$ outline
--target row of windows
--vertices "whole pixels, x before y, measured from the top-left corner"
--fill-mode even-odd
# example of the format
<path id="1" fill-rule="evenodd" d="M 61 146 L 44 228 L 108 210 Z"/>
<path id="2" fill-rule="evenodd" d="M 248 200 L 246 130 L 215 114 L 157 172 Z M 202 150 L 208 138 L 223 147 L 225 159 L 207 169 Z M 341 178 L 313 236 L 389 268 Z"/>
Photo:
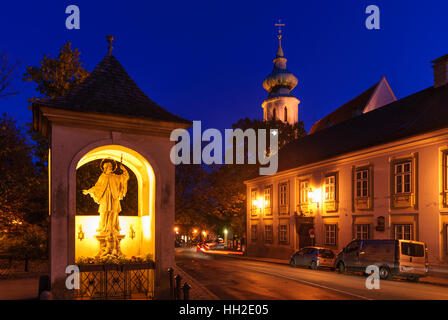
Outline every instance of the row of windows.
<path id="1" fill-rule="evenodd" d="M 399 239 L 408 240 L 414 240 L 413 225 L 411 224 L 395 224 L 393 230 L 394 234 L 393 238 L 399 240 Z M 331 246 L 337 246 L 337 237 L 338 229 L 337 224 L 324 224 L 324 235 L 325 239 L 324 244 Z M 372 238 L 371 228 L 371 224 L 354 224 L 354 238 L 363 240 Z"/>
<path id="2" fill-rule="evenodd" d="M 394 239 L 412 240 L 414 239 L 413 232 L 413 224 L 394 224 Z M 338 224 L 324 224 L 324 244 L 330 246 L 337 246 L 338 228 Z M 363 240 L 372 238 L 371 231 L 371 224 L 354 224 L 354 238 Z M 278 228 L 278 242 L 284 244 L 289 244 L 289 224 L 280 224 Z M 265 243 L 273 243 L 273 225 L 267 223 L 264 227 L 263 239 Z M 251 235 L 250 237 L 252 242 L 256 242 L 258 239 L 258 225 L 251 225 Z"/>
<path id="3" fill-rule="evenodd" d="M 289 244 L 289 225 L 287 224 L 280 224 L 278 227 L 278 239 L 279 243 L 285 244 Z M 269 243 L 273 243 L 273 225 L 269 224 L 265 225 L 264 224 L 264 229 L 263 238 L 264 242 Z M 258 240 L 258 225 L 251 225 L 251 241 L 255 242 L 256 241 Z"/>
<path id="4" fill-rule="evenodd" d="M 391 162 L 392 208 L 402 208 L 411 207 L 416 198 L 413 195 L 415 188 L 415 162 L 413 158 L 403 159 Z M 373 208 L 373 166 L 364 166 L 353 169 L 353 210 L 368 210 Z M 338 182 L 338 172 L 333 172 L 327 174 L 324 178 L 321 197 L 318 202 L 323 201 L 327 212 L 338 211 L 338 195 L 339 191 Z M 272 185 L 265 187 L 263 191 L 263 203 L 257 202 L 257 189 L 251 189 L 251 200 L 252 204 L 251 211 L 253 216 L 263 212 L 265 216 L 272 216 Z M 298 211 L 307 210 L 307 206 L 311 204 L 310 194 L 312 194 L 312 189 L 309 179 L 303 179 L 298 181 Z M 278 191 L 279 215 L 289 214 L 289 182 L 279 183 Z M 447 153 L 445 162 L 448 169 L 448 153 Z M 448 174 L 447 176 L 446 183 L 448 192 Z"/>

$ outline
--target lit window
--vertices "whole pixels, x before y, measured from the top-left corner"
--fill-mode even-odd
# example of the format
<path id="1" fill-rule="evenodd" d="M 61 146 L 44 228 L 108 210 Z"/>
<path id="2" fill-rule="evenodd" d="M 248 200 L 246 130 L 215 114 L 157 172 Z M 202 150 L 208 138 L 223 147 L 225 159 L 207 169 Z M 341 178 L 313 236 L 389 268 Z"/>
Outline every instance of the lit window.
<path id="1" fill-rule="evenodd" d="M 408 162 L 400 163 L 395 165 L 394 175 L 395 175 L 395 194 L 411 193 L 411 163 L 410 161 Z"/>
<path id="2" fill-rule="evenodd" d="M 265 242 L 272 242 L 273 238 L 273 229 L 272 225 L 265 225 Z"/>
<path id="3" fill-rule="evenodd" d="M 356 196 L 357 198 L 368 197 L 369 195 L 369 170 L 367 169 L 363 169 L 361 170 L 357 170 L 356 173 L 355 180 L 356 192 Z"/>
<path id="4" fill-rule="evenodd" d="M 272 215 L 271 205 L 272 191 L 272 187 L 266 187 L 264 190 L 264 204 L 263 202 L 264 211 L 265 215 Z"/>
<path id="5" fill-rule="evenodd" d="M 304 181 L 300 181 L 300 199 L 299 197 L 300 204 L 308 204 L 309 202 L 309 190 L 310 192 L 309 181 L 307 180 L 302 180 Z"/>
<path id="6" fill-rule="evenodd" d="M 257 225 L 251 225 L 251 239 L 252 241 L 256 241 L 257 239 Z"/>
<path id="7" fill-rule="evenodd" d="M 332 201 L 336 200 L 335 196 L 336 184 L 336 180 L 334 175 L 332 175 L 325 178 L 324 186 L 325 194 L 325 200 L 328 201 Z"/>
<path id="8" fill-rule="evenodd" d="M 285 243 L 289 242 L 288 241 L 288 225 L 286 224 L 284 224 L 279 226 L 279 241 Z"/>
<path id="9" fill-rule="evenodd" d="M 289 213 L 289 193 L 288 182 L 279 184 L 279 214 L 281 215 L 285 215 Z"/>
<path id="10" fill-rule="evenodd" d="M 403 240 L 413 240 L 413 231 L 412 224 L 398 224 L 400 225 L 395 225 L 395 239 L 398 240 L 402 239 Z"/>
<path id="11" fill-rule="evenodd" d="M 251 204 L 250 202 L 251 210 L 251 214 L 253 215 L 257 215 L 258 213 L 258 209 L 259 209 L 257 205 L 257 191 L 256 189 L 252 189 L 251 192 Z"/>
<path id="12" fill-rule="evenodd" d="M 444 191 L 448 191 L 448 151 L 445 151 L 444 156 L 444 179 L 445 183 L 444 187 Z"/>
<path id="13" fill-rule="evenodd" d="M 336 244 L 336 239 L 337 225 L 335 224 L 326 224 L 324 225 L 325 231 L 325 245 L 335 246 Z"/>
<path id="14" fill-rule="evenodd" d="M 288 204 L 288 187 L 287 183 L 283 183 L 279 185 L 279 202 L 281 206 L 284 206 Z"/>
<path id="15" fill-rule="evenodd" d="M 355 225 L 356 229 L 356 233 L 355 238 L 360 240 L 369 239 L 369 228 L 370 228 L 369 224 L 357 224 Z"/>

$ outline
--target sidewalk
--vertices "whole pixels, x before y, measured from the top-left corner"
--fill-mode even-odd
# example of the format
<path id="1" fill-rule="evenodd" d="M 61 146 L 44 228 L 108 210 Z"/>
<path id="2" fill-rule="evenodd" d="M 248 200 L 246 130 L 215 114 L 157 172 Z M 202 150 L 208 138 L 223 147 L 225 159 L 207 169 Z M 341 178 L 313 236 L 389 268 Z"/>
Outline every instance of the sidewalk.
<path id="1" fill-rule="evenodd" d="M 176 265 L 174 268 L 174 275 L 175 277 L 178 273 L 182 278 L 182 286 L 184 282 L 186 282 L 191 286 L 190 293 L 190 300 L 219 300 L 219 298 L 199 282 L 193 278 L 187 273 L 182 269 Z"/>
<path id="2" fill-rule="evenodd" d="M 418 281 L 421 283 L 444 286 L 448 287 L 448 270 L 438 266 L 430 267 L 430 271 L 428 276 L 422 278 Z M 284 264 L 289 265 L 289 260 L 285 259 L 265 258 L 256 257 L 252 257 L 237 255 L 230 255 L 230 254 L 226 256 L 237 259 L 257 261 L 279 264 Z"/>
<path id="3" fill-rule="evenodd" d="M 0 280 L 0 300 L 22 300 L 37 299 L 38 297 L 39 278 L 33 277 L 32 278 L 12 279 L 4 280 Z"/>

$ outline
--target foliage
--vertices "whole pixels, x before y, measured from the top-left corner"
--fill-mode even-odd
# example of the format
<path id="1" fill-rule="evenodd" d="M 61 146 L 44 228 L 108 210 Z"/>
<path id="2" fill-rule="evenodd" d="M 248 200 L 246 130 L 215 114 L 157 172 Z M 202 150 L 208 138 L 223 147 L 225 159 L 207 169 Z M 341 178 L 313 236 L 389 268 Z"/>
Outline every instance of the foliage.
<path id="1" fill-rule="evenodd" d="M 51 58 L 49 54 L 44 55 L 43 59 L 38 66 L 28 66 L 26 72 L 23 76 L 23 82 L 34 82 L 37 86 L 38 95 L 29 99 L 28 102 L 32 103 L 41 98 L 53 98 L 57 96 L 63 96 L 83 82 L 88 77 L 89 72 L 83 68 L 79 58 L 80 54 L 80 50 L 71 48 L 71 43 L 67 42 L 62 46 L 58 55 L 56 58 Z M 38 132 L 33 131 L 30 123 L 28 133 L 34 142 L 35 146 L 33 149 L 33 156 L 36 160 L 36 166 L 39 170 L 42 185 L 48 186 L 48 176 L 47 172 L 48 162 L 48 140 Z M 41 191 L 48 194 L 48 190 Z"/>
<path id="2" fill-rule="evenodd" d="M 23 224 L 27 221 L 33 221 L 34 206 L 29 203 L 33 198 L 34 188 L 38 182 L 31 155 L 31 147 L 26 138 L 23 127 L 18 126 L 17 122 L 4 113 L 0 118 L 0 223 L 0 230 L 7 233 L 19 233 L 23 232 Z"/>
<path id="3" fill-rule="evenodd" d="M 39 67 L 35 66 L 29 66 L 24 76 L 23 81 L 30 81 L 38 84 L 36 89 L 42 97 L 49 98 L 53 98 L 57 96 L 63 96 L 83 82 L 88 77 L 89 72 L 84 69 L 79 59 L 80 51 L 77 49 L 72 50 L 70 42 L 66 42 L 61 48 L 57 58 L 51 58 L 50 55 L 44 55 Z M 32 98 L 33 102 L 36 98 Z"/>
<path id="4" fill-rule="evenodd" d="M 46 229 L 40 226 L 31 224 L 25 222 L 22 225 L 24 232 L 13 234 L 5 234 L 0 240 L 0 251 L 10 255 L 15 259 L 23 259 L 27 258 L 32 259 L 43 259 L 47 258 L 47 234 Z"/>
<path id="5" fill-rule="evenodd" d="M 176 165 L 175 176 L 176 183 L 175 188 L 176 193 L 175 198 L 176 223 L 178 224 L 199 226 L 203 228 L 209 224 L 210 218 L 208 210 L 209 206 L 209 200 L 207 194 L 209 186 L 208 174 L 204 166 L 191 164 L 189 165 L 181 164 L 177 166 Z"/>
<path id="6" fill-rule="evenodd" d="M 103 257 L 97 257 L 93 258 L 89 257 L 79 257 L 76 262 L 77 265 L 106 264 L 114 264 L 118 265 L 131 264 L 146 263 L 150 263 L 154 262 L 153 255 L 149 254 L 143 257 L 137 256 L 133 256 L 130 258 L 123 256 L 116 256 L 110 255 Z"/>

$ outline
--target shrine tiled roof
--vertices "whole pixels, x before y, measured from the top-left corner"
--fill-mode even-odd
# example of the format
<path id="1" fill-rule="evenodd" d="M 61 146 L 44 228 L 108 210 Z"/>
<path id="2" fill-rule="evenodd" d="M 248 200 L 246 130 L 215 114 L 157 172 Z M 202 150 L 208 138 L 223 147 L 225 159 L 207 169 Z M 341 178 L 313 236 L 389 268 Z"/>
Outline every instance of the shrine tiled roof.
<path id="1" fill-rule="evenodd" d="M 38 101 L 34 104 L 68 110 L 82 112 L 127 116 L 151 119 L 151 120 L 182 123 L 191 123 L 191 122 L 175 115 L 162 108 L 148 97 L 137 85 L 128 74 L 116 58 L 110 53 L 98 64 L 86 80 L 77 87 L 64 96 L 51 99 Z"/>

